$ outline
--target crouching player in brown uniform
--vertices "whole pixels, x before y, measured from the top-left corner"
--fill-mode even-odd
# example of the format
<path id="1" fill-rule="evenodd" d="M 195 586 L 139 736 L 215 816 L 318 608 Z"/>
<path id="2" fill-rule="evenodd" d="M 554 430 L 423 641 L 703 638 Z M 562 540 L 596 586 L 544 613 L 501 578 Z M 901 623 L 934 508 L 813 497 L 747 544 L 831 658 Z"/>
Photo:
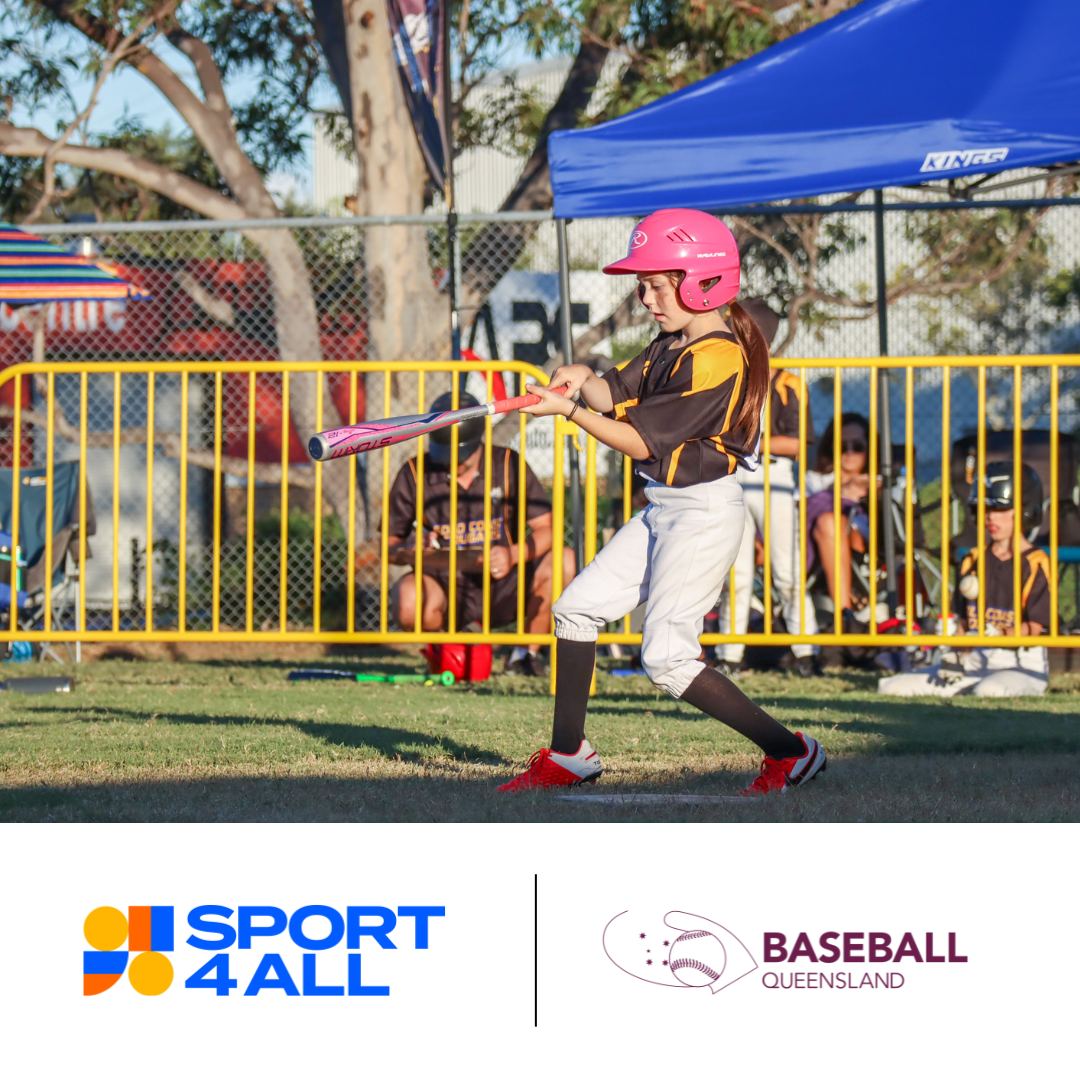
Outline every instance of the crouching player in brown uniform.
<path id="1" fill-rule="evenodd" d="M 517 453 L 505 447 L 493 447 L 491 488 L 490 625 L 494 627 L 517 622 L 518 562 L 525 562 L 525 633 L 549 633 L 552 596 L 552 507 L 546 491 L 526 464 L 524 493 L 518 491 L 519 469 Z M 484 423 L 482 418 L 459 425 L 457 524 L 456 626 L 461 630 L 482 620 L 483 611 L 484 465 L 483 457 Z M 424 548 L 421 627 L 428 632 L 446 630 L 449 602 L 450 488 L 451 427 L 432 433 L 424 460 L 423 517 L 419 531 Z M 400 565 L 414 566 L 417 506 L 417 458 L 410 459 L 400 470 L 389 494 L 388 541 L 390 562 Z M 416 585 L 414 573 L 407 574 L 395 585 L 391 607 L 402 630 L 415 627 Z M 539 675 L 546 673 L 535 644 L 514 648 L 505 669 L 516 674 Z M 572 581 L 575 569 L 572 549 L 564 549 L 564 584 Z M 526 538 L 517 537 L 520 498 L 525 498 Z M 432 412 L 452 409 L 450 393 L 432 402 Z M 459 408 L 480 404 L 470 394 L 461 393 Z"/>
<path id="2" fill-rule="evenodd" d="M 1050 562 L 1046 553 L 1030 544 L 1025 535 L 1033 535 L 1042 522 L 1042 485 L 1037 473 L 1028 465 L 1022 465 L 1021 481 L 1022 487 L 1020 628 L 1015 629 L 1014 564 L 1013 542 L 1015 505 L 1013 463 L 1009 461 L 988 465 L 984 491 L 989 548 L 985 552 L 985 631 L 988 636 L 1024 636 L 1037 639 L 1050 623 Z M 1030 696 L 1044 693 L 1048 685 L 1048 658 L 1046 649 L 1034 640 L 1030 646 L 1018 648 L 962 648 L 944 652 L 941 664 L 916 672 L 895 675 L 879 680 L 878 692 L 903 696 L 933 695 L 947 697 L 963 694 L 992 697 Z M 962 633 L 978 634 L 978 553 L 974 549 L 965 556 L 960 567 L 954 605 Z M 977 488 L 969 501 L 970 512 L 977 512 Z"/>

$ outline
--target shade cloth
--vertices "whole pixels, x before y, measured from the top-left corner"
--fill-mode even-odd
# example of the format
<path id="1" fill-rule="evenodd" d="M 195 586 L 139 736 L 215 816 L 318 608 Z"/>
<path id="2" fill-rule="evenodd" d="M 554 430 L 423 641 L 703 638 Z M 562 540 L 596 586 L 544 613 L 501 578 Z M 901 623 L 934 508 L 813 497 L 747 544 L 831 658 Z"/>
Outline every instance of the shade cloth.
<path id="1" fill-rule="evenodd" d="M 548 142 L 556 217 L 643 215 L 665 206 L 713 209 L 830 193 L 859 191 L 1080 159 L 1080 1 L 1068 0 L 865 0 L 861 4 L 719 73 L 610 122 L 590 128 L 553 133 Z"/>

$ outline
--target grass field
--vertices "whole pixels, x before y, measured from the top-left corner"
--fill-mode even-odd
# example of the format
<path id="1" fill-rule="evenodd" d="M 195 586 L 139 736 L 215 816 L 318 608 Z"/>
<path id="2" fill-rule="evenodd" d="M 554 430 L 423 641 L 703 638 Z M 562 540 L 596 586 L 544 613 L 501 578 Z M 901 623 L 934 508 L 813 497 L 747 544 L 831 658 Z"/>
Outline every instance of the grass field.
<path id="1" fill-rule="evenodd" d="M 1080 676 L 1061 676 L 1043 699 L 906 701 L 876 696 L 873 675 L 847 672 L 806 681 L 779 674 L 745 677 L 743 688 L 783 721 L 820 739 L 830 754 L 829 772 L 806 788 L 761 800 L 648 806 L 568 804 L 545 792 L 506 797 L 493 790 L 549 738 L 551 700 L 536 680 L 500 676 L 474 688 L 285 682 L 288 670 L 312 661 L 290 660 L 183 662 L 111 660 L 81 665 L 70 695 L 0 695 L 0 821 L 1077 821 L 1080 815 Z M 752 747 L 720 724 L 656 692 L 643 677 L 620 679 L 601 674 L 591 708 L 589 735 L 603 757 L 606 775 L 593 791 L 729 795 L 745 786 L 759 763 Z M 374 650 L 316 664 L 388 672 L 420 670 L 416 655 Z M 27 666 L 10 674 L 60 674 L 55 664 L 34 671 Z"/>

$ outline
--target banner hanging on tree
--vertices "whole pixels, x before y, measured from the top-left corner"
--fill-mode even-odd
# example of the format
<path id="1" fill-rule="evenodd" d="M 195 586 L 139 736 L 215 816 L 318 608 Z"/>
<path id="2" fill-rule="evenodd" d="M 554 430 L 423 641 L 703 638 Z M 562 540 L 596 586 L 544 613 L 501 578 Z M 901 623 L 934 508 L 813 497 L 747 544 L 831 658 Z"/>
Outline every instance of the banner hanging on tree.
<path id="1" fill-rule="evenodd" d="M 438 188 L 445 190 L 445 147 L 448 143 L 436 105 L 442 101 L 444 69 L 443 56 L 443 20 L 446 15 L 443 0 L 387 0 L 388 10 L 396 58 L 415 132 L 433 182 Z"/>

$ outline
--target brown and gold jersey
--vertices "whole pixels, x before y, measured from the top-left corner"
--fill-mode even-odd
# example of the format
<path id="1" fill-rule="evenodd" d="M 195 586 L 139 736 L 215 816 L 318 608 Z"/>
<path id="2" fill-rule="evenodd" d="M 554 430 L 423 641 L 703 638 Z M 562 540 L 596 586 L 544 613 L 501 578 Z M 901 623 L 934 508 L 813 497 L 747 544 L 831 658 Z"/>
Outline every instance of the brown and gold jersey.
<path id="1" fill-rule="evenodd" d="M 491 543 L 506 546 L 517 541 L 518 505 L 518 454 L 508 448 L 494 447 L 492 452 L 491 513 Z M 422 529 L 434 532 L 443 548 L 450 547 L 450 475 L 447 466 L 435 463 L 425 458 Z M 388 534 L 407 540 L 412 536 L 417 515 L 417 465 L 414 457 L 400 469 L 389 493 Z M 458 547 L 481 545 L 484 538 L 484 491 L 483 466 L 468 489 L 458 489 L 456 533 Z M 525 474 L 526 521 L 532 520 L 551 512 L 551 500 L 527 464 Z"/>
<path id="2" fill-rule="evenodd" d="M 1014 634 L 1014 601 L 1013 558 L 1000 560 L 988 549 L 985 554 L 985 613 L 986 625 L 995 627 L 1004 635 Z M 1048 555 L 1040 549 L 1034 548 L 1022 553 L 1021 580 L 1021 622 L 1037 622 L 1045 628 L 1050 624 L 1050 564 Z M 967 630 L 978 630 L 978 600 L 966 600 L 957 590 L 955 594 L 956 615 Z M 959 577 L 978 572 L 977 552 L 973 549 L 962 560 Z"/>
<path id="3" fill-rule="evenodd" d="M 610 370 L 603 376 L 611 390 L 614 408 L 608 416 L 633 424 L 652 455 L 647 461 L 635 463 L 638 471 L 668 486 L 684 487 L 729 476 L 753 451 L 742 431 L 732 429 L 745 395 L 746 361 L 734 335 L 715 331 L 682 348 L 676 344 L 678 333 L 661 333 L 640 355 Z"/>
<path id="4" fill-rule="evenodd" d="M 770 413 L 770 434 L 798 438 L 799 434 L 799 401 L 802 390 L 801 379 L 797 375 L 782 369 L 774 369 L 771 386 Z M 812 446 L 815 440 L 811 413 L 807 402 L 806 419 L 806 447 Z"/>

